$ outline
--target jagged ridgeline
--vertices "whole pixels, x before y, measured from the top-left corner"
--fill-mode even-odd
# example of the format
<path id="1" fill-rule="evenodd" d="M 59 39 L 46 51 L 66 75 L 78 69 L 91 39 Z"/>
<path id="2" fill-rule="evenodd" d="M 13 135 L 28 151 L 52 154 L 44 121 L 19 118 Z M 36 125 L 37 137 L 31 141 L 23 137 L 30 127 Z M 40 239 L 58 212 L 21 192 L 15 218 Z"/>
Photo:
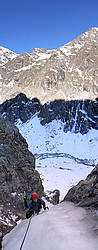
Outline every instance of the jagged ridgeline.
<path id="1" fill-rule="evenodd" d="M 88 31 L 81 35 L 77 38 L 61 47 L 56 50 L 51 50 L 51 51 L 39 48 L 35 48 L 29 53 L 25 53 L 21 55 L 18 55 L 7 49 L 0 47 L 0 103 L 3 103 L 6 99 L 10 99 L 20 93 L 24 93 L 27 97 L 31 99 L 35 97 L 39 99 L 42 104 L 52 101 L 56 99 L 63 99 L 68 101 L 73 100 L 95 100 L 98 95 L 98 28 L 90 28 Z"/>
<path id="2" fill-rule="evenodd" d="M 30 119 L 30 118 L 36 114 L 40 119 L 40 123 L 43 125 L 52 121 L 56 119 L 57 120 L 61 120 L 64 124 L 64 132 L 73 131 L 71 132 L 85 134 L 91 129 L 98 129 L 98 97 L 95 101 L 87 100 L 84 101 L 80 100 L 67 101 L 63 100 L 56 100 L 52 102 L 49 102 L 43 105 L 42 106 L 37 98 L 33 98 L 32 100 L 29 99 L 22 93 L 16 96 L 16 97 L 4 102 L 4 103 L 0 105 L 0 113 L 8 120 L 14 123 L 19 119 L 23 122 L 25 122 Z"/>
<path id="3" fill-rule="evenodd" d="M 20 218 L 18 217 L 23 218 L 24 214 L 24 207 L 23 198 L 24 192 L 25 190 L 29 198 L 33 190 L 37 192 L 40 196 L 42 196 L 44 191 L 41 179 L 39 174 L 37 170 L 35 170 L 35 159 L 32 153 L 28 150 L 28 146 L 25 140 L 21 135 L 19 132 L 18 128 L 15 127 L 15 125 L 5 120 L 0 114 L 0 214 L 1 212 L 0 216 L 2 219 L 3 223 L 1 226 L 3 234 L 11 225 L 11 227 L 16 224 L 16 221 Z"/>

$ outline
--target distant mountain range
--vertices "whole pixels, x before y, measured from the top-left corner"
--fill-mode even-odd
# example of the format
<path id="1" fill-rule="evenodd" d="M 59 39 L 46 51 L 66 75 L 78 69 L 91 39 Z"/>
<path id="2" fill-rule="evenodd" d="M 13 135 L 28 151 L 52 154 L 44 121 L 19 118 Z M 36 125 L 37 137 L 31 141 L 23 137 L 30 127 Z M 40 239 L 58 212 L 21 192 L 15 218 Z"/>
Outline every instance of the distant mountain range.
<path id="1" fill-rule="evenodd" d="M 36 115 L 40 118 L 40 122 L 42 126 L 53 121 L 54 120 L 60 120 L 62 121 L 64 125 L 63 130 L 65 133 L 69 131 L 75 133 L 81 133 L 82 135 L 87 133 L 91 128 L 98 130 L 98 99 L 97 97 L 95 101 L 88 100 L 82 101 L 74 100 L 70 101 L 60 100 L 56 100 L 52 102 L 44 103 L 46 104 L 42 105 L 41 104 L 37 98 L 33 98 L 32 100 L 28 99 L 25 94 L 19 93 L 16 97 L 4 102 L 3 104 L 0 104 L 0 112 L 1 114 L 5 119 L 15 123 L 19 120 L 23 122 L 24 123 L 29 120 Z"/>
<path id="2" fill-rule="evenodd" d="M 90 28 L 88 31 L 81 35 L 77 38 L 61 47 L 56 50 L 51 50 L 51 51 L 39 48 L 35 48 L 29 53 L 25 52 L 24 54 L 20 55 L 14 53 L 6 48 L 0 47 L 0 103 L 2 103 L 8 99 L 14 98 L 17 94 L 24 93 L 27 97 L 31 99 L 35 97 L 38 98 L 41 104 L 52 101 L 56 99 L 63 99 L 67 101 L 74 100 L 87 100 L 85 99 L 94 100 L 98 95 L 98 32 L 98 28 Z"/>

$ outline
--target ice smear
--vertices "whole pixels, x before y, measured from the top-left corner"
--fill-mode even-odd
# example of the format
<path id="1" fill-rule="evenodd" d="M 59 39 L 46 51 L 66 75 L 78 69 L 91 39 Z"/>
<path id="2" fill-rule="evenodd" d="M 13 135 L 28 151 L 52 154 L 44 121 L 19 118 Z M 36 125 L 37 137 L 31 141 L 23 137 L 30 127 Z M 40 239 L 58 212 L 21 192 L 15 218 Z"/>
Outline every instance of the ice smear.
<path id="1" fill-rule="evenodd" d="M 95 224 L 94 223 L 94 218 L 92 224 L 92 219 L 86 212 L 83 208 L 76 207 L 76 206 L 70 203 L 66 202 L 63 203 L 53 207 L 48 211 L 48 210 L 38 215 L 39 216 L 32 217 L 30 226 L 23 246 L 23 250 L 28 250 L 26 249 L 33 250 L 51 250 L 66 250 L 64 249 L 73 250 L 71 249 L 76 250 L 76 249 L 81 250 L 97 250 L 98 244 L 98 240 L 97 235 L 94 235 Z M 19 250 L 28 224 L 28 220 L 24 220 L 18 225 L 8 234 L 4 237 L 3 242 L 3 249 L 6 250 L 14 249 L 15 250 Z"/>

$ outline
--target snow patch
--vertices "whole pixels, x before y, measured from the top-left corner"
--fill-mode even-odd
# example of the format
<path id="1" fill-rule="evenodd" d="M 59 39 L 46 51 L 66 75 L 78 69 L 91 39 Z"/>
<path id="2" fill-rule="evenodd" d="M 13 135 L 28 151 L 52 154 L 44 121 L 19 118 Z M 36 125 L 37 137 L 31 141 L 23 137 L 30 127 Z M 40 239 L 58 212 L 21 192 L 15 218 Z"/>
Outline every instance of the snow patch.
<path id="1" fill-rule="evenodd" d="M 9 87 L 9 88 L 14 86 L 14 80 L 11 81 L 5 86 Z"/>
<path id="2" fill-rule="evenodd" d="M 83 74 L 82 76 L 82 71 L 81 70 L 77 68 L 76 71 L 77 73 L 78 71 L 79 76 L 84 79 Z"/>
<path id="3" fill-rule="evenodd" d="M 43 60 L 49 58 L 50 58 L 51 54 L 47 54 L 41 53 L 39 55 L 39 60 Z"/>
<path id="4" fill-rule="evenodd" d="M 29 65 L 16 70 L 14 71 L 17 72 L 24 71 L 29 69 L 33 67 L 35 64 L 36 63 L 33 63 Z"/>
<path id="5" fill-rule="evenodd" d="M 15 192 L 10 194 L 14 195 L 12 196 L 16 196 L 18 194 Z"/>
<path id="6" fill-rule="evenodd" d="M 60 47 L 60 51 L 61 51 L 67 56 L 71 55 L 71 53 L 72 45 L 71 47 L 68 43 L 65 47 L 63 46 L 64 47 Z"/>

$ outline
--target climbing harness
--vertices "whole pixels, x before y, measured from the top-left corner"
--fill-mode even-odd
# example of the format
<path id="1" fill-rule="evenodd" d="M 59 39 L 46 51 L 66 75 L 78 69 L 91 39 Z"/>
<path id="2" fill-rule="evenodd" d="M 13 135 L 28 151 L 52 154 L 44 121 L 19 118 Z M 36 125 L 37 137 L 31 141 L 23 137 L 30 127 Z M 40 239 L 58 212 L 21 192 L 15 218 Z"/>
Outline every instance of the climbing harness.
<path id="1" fill-rule="evenodd" d="M 20 250 L 22 250 L 23 245 L 26 237 L 27 233 L 28 232 L 31 221 L 31 220 L 34 215 L 32 215 L 29 220 L 29 221 L 25 234 L 22 242 L 20 248 Z"/>

